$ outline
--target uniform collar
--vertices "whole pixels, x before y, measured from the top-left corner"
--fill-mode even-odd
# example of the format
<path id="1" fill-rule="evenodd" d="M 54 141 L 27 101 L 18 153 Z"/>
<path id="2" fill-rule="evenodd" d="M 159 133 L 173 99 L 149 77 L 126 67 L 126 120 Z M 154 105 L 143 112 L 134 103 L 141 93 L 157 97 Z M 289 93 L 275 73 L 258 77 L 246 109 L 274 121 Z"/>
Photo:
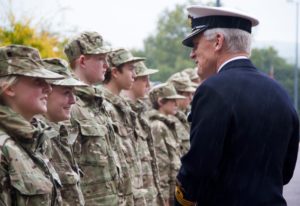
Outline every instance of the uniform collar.
<path id="1" fill-rule="evenodd" d="M 234 57 L 230 59 L 229 59 L 226 61 L 218 68 L 217 73 L 219 73 L 224 66 L 228 63 L 235 60 L 242 59 L 248 59 L 248 57 L 244 56 L 237 56 L 235 57 Z"/>

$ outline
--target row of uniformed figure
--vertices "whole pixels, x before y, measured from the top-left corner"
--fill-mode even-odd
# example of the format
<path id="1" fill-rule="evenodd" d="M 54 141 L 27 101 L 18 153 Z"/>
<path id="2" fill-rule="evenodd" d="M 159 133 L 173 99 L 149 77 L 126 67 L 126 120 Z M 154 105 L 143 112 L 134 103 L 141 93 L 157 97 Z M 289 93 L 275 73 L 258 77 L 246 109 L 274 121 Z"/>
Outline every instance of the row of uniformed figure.
<path id="1" fill-rule="evenodd" d="M 37 49 L 20 45 L 12 45 L 0 48 L 0 184 L 0 205 L 28 205 L 32 206 L 57 205 L 88 205 L 92 206 L 101 205 L 111 206 L 116 205 L 173 205 L 176 175 L 180 166 L 180 157 L 189 149 L 189 126 L 186 114 L 195 88 L 199 82 L 193 84 L 191 79 L 198 81 L 198 77 L 193 69 L 175 74 L 165 83 L 154 86 L 149 92 L 149 99 L 145 98 L 150 87 L 149 76 L 159 70 L 148 69 L 143 62 L 145 58 L 135 57 L 125 49 L 112 50 L 103 45 L 102 36 L 95 32 L 83 32 L 71 40 L 65 47 L 65 53 L 70 63 L 58 58 L 41 59 Z"/>

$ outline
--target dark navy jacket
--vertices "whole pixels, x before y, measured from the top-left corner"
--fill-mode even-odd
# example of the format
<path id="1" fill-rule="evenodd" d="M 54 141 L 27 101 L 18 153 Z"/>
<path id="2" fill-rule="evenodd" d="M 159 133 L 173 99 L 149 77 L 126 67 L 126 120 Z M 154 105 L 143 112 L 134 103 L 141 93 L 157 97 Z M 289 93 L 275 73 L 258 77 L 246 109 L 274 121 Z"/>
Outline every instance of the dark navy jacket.
<path id="1" fill-rule="evenodd" d="M 190 198 L 197 201 L 199 206 L 282 206 L 287 205 L 282 195 L 283 185 L 288 183 L 292 177 L 297 157 L 299 137 L 299 123 L 297 114 L 287 94 L 281 86 L 273 80 L 257 70 L 248 59 L 238 59 L 226 64 L 219 73 L 207 79 L 197 90 L 193 100 L 190 118 L 192 123 L 190 137 L 191 147 L 188 153 L 182 157 L 182 166 L 178 175 L 179 181 Z"/>

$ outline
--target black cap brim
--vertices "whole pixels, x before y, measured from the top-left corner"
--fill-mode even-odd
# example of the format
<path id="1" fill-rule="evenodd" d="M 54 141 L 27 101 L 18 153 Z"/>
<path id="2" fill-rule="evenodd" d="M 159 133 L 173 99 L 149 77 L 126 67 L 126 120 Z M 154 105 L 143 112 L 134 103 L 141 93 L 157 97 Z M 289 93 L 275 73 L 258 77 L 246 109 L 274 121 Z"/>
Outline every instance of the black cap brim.
<path id="1" fill-rule="evenodd" d="M 207 29 L 207 26 L 205 25 L 201 25 L 203 26 L 197 26 L 199 27 L 193 30 L 195 31 L 193 31 L 186 37 L 185 38 L 182 42 L 182 44 L 188 47 L 193 47 L 193 39 L 199 34 Z"/>

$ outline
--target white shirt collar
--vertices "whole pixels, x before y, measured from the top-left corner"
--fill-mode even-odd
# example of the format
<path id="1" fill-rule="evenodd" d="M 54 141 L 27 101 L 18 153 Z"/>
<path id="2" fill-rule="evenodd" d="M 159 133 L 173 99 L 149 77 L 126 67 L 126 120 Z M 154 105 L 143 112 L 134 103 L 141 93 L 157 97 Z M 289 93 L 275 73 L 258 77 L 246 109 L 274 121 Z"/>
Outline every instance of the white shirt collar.
<path id="1" fill-rule="evenodd" d="M 217 73 L 219 73 L 222 68 L 228 63 L 235 60 L 240 59 L 248 59 L 248 57 L 244 56 L 237 56 L 235 57 L 234 57 L 226 61 L 218 68 Z"/>

